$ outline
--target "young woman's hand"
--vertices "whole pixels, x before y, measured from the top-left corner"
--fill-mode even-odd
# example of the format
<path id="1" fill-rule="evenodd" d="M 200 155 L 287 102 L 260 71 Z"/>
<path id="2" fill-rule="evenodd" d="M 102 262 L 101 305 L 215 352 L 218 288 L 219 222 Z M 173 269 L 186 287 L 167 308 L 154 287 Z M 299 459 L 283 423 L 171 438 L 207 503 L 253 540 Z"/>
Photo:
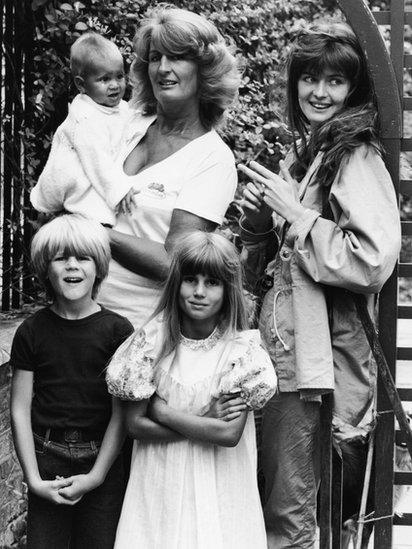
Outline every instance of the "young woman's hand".
<path id="1" fill-rule="evenodd" d="M 267 169 L 263 166 L 253 160 L 248 167 L 240 164 L 238 168 L 242 171 L 258 185 L 262 186 L 263 200 L 273 211 L 282 217 L 291 224 L 295 221 L 302 215 L 304 208 L 300 203 L 297 193 L 297 183 L 292 177 L 283 161 L 280 161 L 280 170 L 283 178 Z"/>
<path id="2" fill-rule="evenodd" d="M 247 407 L 240 395 L 240 391 L 235 393 L 227 393 L 223 394 L 217 399 L 213 399 L 207 412 L 202 416 L 206 417 L 210 417 L 223 420 L 224 421 L 230 421 L 240 416 L 241 414 Z"/>
<path id="3" fill-rule="evenodd" d="M 72 482 L 69 478 L 59 478 L 54 480 L 40 480 L 30 484 L 29 488 L 31 492 L 42 498 L 46 499 L 56 504 L 74 505 L 78 500 L 71 501 L 64 498 L 59 492 L 60 490 L 70 486 Z"/>
<path id="4" fill-rule="evenodd" d="M 249 182 L 244 189 L 242 199 L 240 203 L 243 213 L 249 223 L 257 233 L 262 233 L 272 229 L 272 223 L 271 218 L 273 209 L 264 202 L 264 187 L 257 183 Z M 243 165 L 239 165 L 239 169 L 242 169 Z"/>

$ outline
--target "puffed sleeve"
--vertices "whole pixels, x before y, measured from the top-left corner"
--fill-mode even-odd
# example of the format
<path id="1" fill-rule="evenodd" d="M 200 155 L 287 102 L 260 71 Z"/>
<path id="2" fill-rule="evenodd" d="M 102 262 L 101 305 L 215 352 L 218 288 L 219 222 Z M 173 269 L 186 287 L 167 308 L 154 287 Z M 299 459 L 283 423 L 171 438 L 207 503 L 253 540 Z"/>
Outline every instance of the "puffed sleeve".
<path id="1" fill-rule="evenodd" d="M 109 393 L 123 400 L 136 401 L 147 399 L 151 397 L 156 390 L 154 375 L 154 366 L 159 347 L 160 322 L 152 321 L 141 329 L 135 332 L 128 338 L 124 342 L 117 350 L 113 356 L 108 366 L 106 373 L 106 380 Z"/>
<path id="2" fill-rule="evenodd" d="M 290 226 L 286 238 L 286 243 L 293 248 L 299 265 L 314 281 L 343 288 L 360 293 L 374 293 L 378 292 L 393 270 L 400 248 L 400 222 L 396 198 L 391 178 L 380 155 L 370 146 L 363 145 L 357 148 L 343 165 L 330 190 L 329 201 L 334 217 L 334 221 L 321 217 L 320 213 L 310 209 L 305 210 L 304 214 Z"/>
<path id="3" fill-rule="evenodd" d="M 217 398 L 222 394 L 236 391 L 240 391 L 242 397 L 245 401 L 248 407 L 255 410 L 263 407 L 270 398 L 275 394 L 277 387 L 277 379 L 273 365 L 267 353 L 263 348 L 258 330 L 247 330 L 239 333 L 234 343 L 233 350 L 229 358 L 229 367 L 222 377 L 217 392 L 214 396 Z"/>

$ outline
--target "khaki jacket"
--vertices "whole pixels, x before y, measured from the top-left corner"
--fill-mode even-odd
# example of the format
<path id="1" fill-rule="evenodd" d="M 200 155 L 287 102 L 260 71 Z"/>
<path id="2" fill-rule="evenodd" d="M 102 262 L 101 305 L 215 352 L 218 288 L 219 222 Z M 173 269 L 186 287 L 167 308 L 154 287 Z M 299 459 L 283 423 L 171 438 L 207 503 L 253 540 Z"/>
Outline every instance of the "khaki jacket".
<path id="1" fill-rule="evenodd" d="M 367 294 L 370 313 L 375 314 L 378 293 L 392 272 L 400 250 L 400 224 L 396 198 L 391 179 L 379 154 L 372 148 L 365 145 L 356 149 L 342 166 L 330 189 L 329 201 L 335 221 L 322 218 L 322 191 L 316 180 L 316 172 L 322 160 L 322 152 L 317 156 L 298 188 L 299 198 L 306 209 L 303 215 L 288 228 L 282 220 L 275 220 L 275 231 L 259 235 L 251 233 L 241 221 L 241 236 L 244 246 L 243 254 L 247 279 L 254 287 L 264 271 L 273 279 L 273 286 L 264 297 L 259 323 L 260 329 L 278 376 L 280 391 L 289 392 L 299 391 L 303 399 L 316 400 L 324 393 L 334 391 L 334 426 L 344 431 L 360 422 L 371 405 L 376 379 L 376 368 L 352 299 L 346 294 L 345 290 Z M 330 332 L 324 285 L 332 287 L 332 337 Z M 268 263 L 278 244 L 279 248 L 274 260 Z"/>

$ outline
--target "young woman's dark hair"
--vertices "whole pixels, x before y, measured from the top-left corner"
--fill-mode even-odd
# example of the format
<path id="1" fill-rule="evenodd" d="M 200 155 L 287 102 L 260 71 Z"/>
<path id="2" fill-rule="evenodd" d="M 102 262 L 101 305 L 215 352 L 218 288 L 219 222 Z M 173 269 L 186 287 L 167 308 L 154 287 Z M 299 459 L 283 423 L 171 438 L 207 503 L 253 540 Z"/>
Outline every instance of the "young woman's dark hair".
<path id="1" fill-rule="evenodd" d="M 375 105 L 373 85 L 368 72 L 365 56 L 352 29 L 344 23 L 333 23 L 328 25 L 313 26 L 307 31 L 301 32 L 291 50 L 287 63 L 288 81 L 287 86 L 289 126 L 292 132 L 296 159 L 291 170 L 296 179 L 301 179 L 319 151 L 324 151 L 322 163 L 316 177 L 323 186 L 330 186 L 345 156 L 362 143 L 370 144 L 381 152 L 378 136 L 378 119 Z M 308 121 L 300 107 L 298 97 L 298 82 L 304 72 L 318 76 L 327 69 L 333 69 L 349 80 L 351 88 L 342 111 L 330 119 L 316 127 L 311 129 Z"/>

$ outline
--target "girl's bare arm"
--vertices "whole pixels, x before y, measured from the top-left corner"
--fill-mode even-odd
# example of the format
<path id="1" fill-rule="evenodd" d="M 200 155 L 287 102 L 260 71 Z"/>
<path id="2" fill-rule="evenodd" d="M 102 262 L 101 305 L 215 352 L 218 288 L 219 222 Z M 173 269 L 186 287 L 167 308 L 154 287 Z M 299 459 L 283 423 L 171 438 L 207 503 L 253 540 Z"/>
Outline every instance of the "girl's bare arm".
<path id="1" fill-rule="evenodd" d="M 126 408 L 126 429 L 129 436 L 135 439 L 142 440 L 152 440 L 162 442 L 171 442 L 181 440 L 185 437 L 180 434 L 173 429 L 159 423 L 147 415 L 149 400 L 141 400 L 143 401 L 128 402 L 125 404 Z"/>
<path id="2" fill-rule="evenodd" d="M 194 440 L 202 441 L 221 446 L 232 447 L 236 446 L 240 439 L 244 428 L 247 416 L 248 410 L 242 410 L 236 418 L 230 421 L 226 421 L 205 416 L 197 416 L 171 408 L 160 397 L 154 396 L 151 402 L 151 414 L 153 418 L 164 426 L 179 432 L 187 438 Z"/>

